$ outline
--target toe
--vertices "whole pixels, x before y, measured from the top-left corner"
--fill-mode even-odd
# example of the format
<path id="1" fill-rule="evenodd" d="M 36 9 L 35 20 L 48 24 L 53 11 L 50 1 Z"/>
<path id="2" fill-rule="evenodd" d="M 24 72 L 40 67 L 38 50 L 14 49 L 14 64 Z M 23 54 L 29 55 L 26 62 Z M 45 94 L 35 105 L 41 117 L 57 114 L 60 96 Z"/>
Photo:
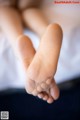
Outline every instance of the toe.
<path id="1" fill-rule="evenodd" d="M 53 82 L 53 83 L 50 90 L 51 95 L 56 101 L 59 97 L 59 89 L 57 85 L 55 85 L 57 84 Z"/>
<path id="2" fill-rule="evenodd" d="M 49 85 L 52 83 L 52 79 L 47 79 L 46 84 Z"/>
<path id="3" fill-rule="evenodd" d="M 47 89 L 48 89 L 48 85 L 46 83 L 42 83 L 41 86 L 44 90 Z"/>
<path id="4" fill-rule="evenodd" d="M 43 100 L 47 101 L 48 99 L 48 95 L 45 95 L 43 98 Z"/>
<path id="5" fill-rule="evenodd" d="M 52 102 L 53 104 L 53 100 L 54 101 L 52 97 L 49 97 L 47 101 L 47 103 L 51 104 Z"/>
<path id="6" fill-rule="evenodd" d="M 32 93 L 33 96 L 37 96 L 38 95 L 38 91 L 35 89 Z"/>
<path id="7" fill-rule="evenodd" d="M 39 93 L 38 96 L 40 99 L 44 97 L 44 94 L 43 93 Z"/>
<path id="8" fill-rule="evenodd" d="M 42 92 L 43 88 L 42 90 L 41 86 L 38 86 L 37 89 L 38 92 Z"/>
<path id="9" fill-rule="evenodd" d="M 35 82 L 32 80 L 27 78 L 27 80 L 25 88 L 28 94 L 32 94 L 33 90 L 34 92 L 35 86 Z"/>
<path id="10" fill-rule="evenodd" d="M 59 97 L 59 90 L 57 86 L 53 86 L 55 87 L 51 88 L 51 94 L 52 96 L 56 101 Z"/>

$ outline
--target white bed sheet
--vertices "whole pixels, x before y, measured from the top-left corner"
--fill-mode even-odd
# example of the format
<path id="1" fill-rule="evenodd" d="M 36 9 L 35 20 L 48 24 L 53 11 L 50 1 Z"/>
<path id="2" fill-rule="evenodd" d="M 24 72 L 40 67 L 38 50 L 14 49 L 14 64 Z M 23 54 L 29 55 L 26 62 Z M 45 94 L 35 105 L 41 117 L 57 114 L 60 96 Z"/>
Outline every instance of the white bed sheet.
<path id="1" fill-rule="evenodd" d="M 8 88 L 24 88 L 25 82 L 26 81 L 24 72 L 23 71 L 22 67 L 19 61 L 15 56 L 13 51 L 9 43 L 6 39 L 2 33 L 0 33 L 0 90 L 2 90 Z M 78 31 L 77 33 L 77 37 L 78 38 L 74 38 L 73 44 L 70 46 L 70 42 L 69 42 L 67 37 L 66 36 L 64 37 L 62 47 L 59 61 L 56 75 L 55 76 L 56 82 L 58 83 L 62 82 L 66 80 L 69 80 L 75 77 L 80 76 L 80 41 L 80 36 L 79 38 L 80 29 L 78 34 Z M 32 32 L 28 30 L 25 30 L 24 33 L 28 35 L 31 39 L 34 45 L 36 50 L 37 50 L 37 49 L 39 45 L 39 39 L 37 35 Z M 79 39 L 79 40 L 77 40 L 77 43 L 76 40 L 76 39 Z M 74 46 L 75 44 L 75 48 Z"/>

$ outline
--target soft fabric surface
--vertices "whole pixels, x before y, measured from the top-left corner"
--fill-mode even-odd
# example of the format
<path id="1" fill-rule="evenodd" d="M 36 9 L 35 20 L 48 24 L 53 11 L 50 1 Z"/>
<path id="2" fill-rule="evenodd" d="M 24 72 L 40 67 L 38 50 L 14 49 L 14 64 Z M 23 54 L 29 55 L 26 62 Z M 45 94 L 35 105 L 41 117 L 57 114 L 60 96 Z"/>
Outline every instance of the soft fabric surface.
<path id="1" fill-rule="evenodd" d="M 46 4 L 44 9 L 43 10 L 48 18 L 52 21 L 50 22 L 55 22 L 55 21 L 61 25 L 64 32 L 63 41 L 60 57 L 59 61 L 56 76 L 55 74 L 56 82 L 58 83 L 62 82 L 66 80 L 69 80 L 76 77 L 76 76 L 80 76 L 80 16 L 78 13 L 78 12 L 80 9 L 80 7 L 75 7 L 75 9 L 74 10 L 72 6 L 71 8 L 68 6 L 64 8 L 63 6 L 53 6 L 52 2 L 50 6 L 50 4 Z M 20 64 L 19 60 L 15 57 L 14 53 L 8 41 L 1 31 L 0 32 L 0 89 L 3 89 L 13 87 L 20 87 L 20 88 L 24 87 L 25 81 L 25 76 L 21 65 Z M 31 39 L 36 49 L 38 48 L 39 43 L 39 39 L 36 34 L 28 30 L 25 30 L 25 34 L 27 34 Z M 70 9 L 71 10 L 73 11 L 72 14 L 70 10 L 70 14 L 68 14 Z M 75 16 L 74 16 L 73 12 L 74 14 L 75 11 Z M 69 9 L 66 8 L 68 7 Z M 54 11 L 53 9 L 54 7 Z M 64 13 L 63 11 L 64 9 Z M 45 12 L 46 11 L 48 12 Z"/>

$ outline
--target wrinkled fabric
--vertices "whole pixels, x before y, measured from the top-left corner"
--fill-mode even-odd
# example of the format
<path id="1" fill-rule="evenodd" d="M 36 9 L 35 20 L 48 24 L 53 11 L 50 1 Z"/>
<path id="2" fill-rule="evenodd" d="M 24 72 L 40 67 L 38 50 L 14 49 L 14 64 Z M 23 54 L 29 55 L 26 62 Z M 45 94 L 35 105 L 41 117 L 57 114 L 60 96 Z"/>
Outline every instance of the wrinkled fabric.
<path id="1" fill-rule="evenodd" d="M 76 19 L 77 22 L 75 23 L 74 21 L 74 26 L 69 30 L 65 31 L 65 29 L 64 28 L 64 33 L 62 46 L 59 60 L 57 70 L 55 77 L 56 82 L 58 83 L 75 78 L 79 76 L 80 76 L 80 20 L 79 16 L 80 6 L 76 6 L 76 5 L 71 8 L 71 6 L 61 6 L 57 5 L 56 9 L 56 13 L 63 14 L 65 14 L 62 16 L 66 16 L 62 19 L 65 21 L 66 25 L 68 21 L 67 21 L 65 17 L 68 16 L 70 12 L 71 14 L 71 9 L 74 11 L 73 17 L 71 20 L 71 24 L 74 19 Z M 16 57 L 13 50 L 12 49 L 8 41 L 2 33 L 0 31 L 0 90 L 8 88 L 23 88 L 25 84 L 27 75 L 24 74 L 23 67 L 22 67 L 20 62 L 19 61 Z M 36 51 L 39 45 L 39 39 L 36 34 L 28 30 L 25 30 L 25 34 L 27 34 L 31 39 L 36 49 Z M 53 10 L 51 13 L 51 16 L 55 15 L 54 14 Z M 54 21 L 58 22 L 54 17 L 55 20 Z M 55 6 L 52 5 L 53 9 Z M 77 11 L 75 12 L 75 9 Z M 67 25 L 71 26 L 70 25 L 70 24 Z M 48 5 L 47 3 L 46 6 Z M 65 8 L 65 13 L 64 11 Z M 77 13 L 78 14 L 74 14 L 76 13 Z M 49 13 L 48 16 L 50 15 Z M 59 10 L 58 8 L 59 6 Z M 69 20 L 69 17 L 68 18 Z"/>
<path id="2" fill-rule="evenodd" d="M 23 88 L 25 84 L 26 80 L 25 77 L 26 79 L 25 73 L 24 75 L 23 67 L 22 67 L 20 62 L 19 61 L 16 57 L 8 41 L 3 35 L 4 34 L 0 34 L 0 90 L 7 88 Z M 56 82 L 59 83 L 64 81 L 67 80 L 71 79 L 80 75 L 80 51 L 79 53 L 80 45 L 80 39 L 79 32 L 80 34 L 80 29 L 77 29 L 76 33 L 73 37 L 74 39 L 72 43 L 72 45 L 70 45 L 71 40 L 70 43 L 67 38 L 66 36 L 63 41 L 63 42 L 60 56 L 58 65 L 57 72 L 55 76 Z M 39 38 L 32 32 L 28 30 L 25 30 L 25 34 L 27 34 L 31 39 L 33 43 L 35 48 L 36 48 L 36 51 L 39 45 Z M 77 42 L 76 40 L 77 37 Z"/>

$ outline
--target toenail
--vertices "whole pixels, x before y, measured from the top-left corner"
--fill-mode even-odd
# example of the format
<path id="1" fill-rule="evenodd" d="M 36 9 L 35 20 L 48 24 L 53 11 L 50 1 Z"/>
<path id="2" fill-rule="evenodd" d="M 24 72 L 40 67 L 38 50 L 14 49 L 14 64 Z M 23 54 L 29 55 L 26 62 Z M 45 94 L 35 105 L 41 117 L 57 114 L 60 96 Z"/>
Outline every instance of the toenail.
<path id="1" fill-rule="evenodd" d="M 39 98 L 41 99 L 43 96 L 43 94 L 38 95 Z"/>
<path id="2" fill-rule="evenodd" d="M 54 90 L 55 88 L 54 93 L 54 99 L 57 100 L 59 98 L 60 92 L 57 86 L 55 86 Z"/>
<path id="3" fill-rule="evenodd" d="M 49 97 L 45 97 L 42 99 L 46 101 L 48 98 Z"/>
<path id="4" fill-rule="evenodd" d="M 50 98 L 46 101 L 50 104 L 54 101 L 52 100 L 54 99 Z"/>
<path id="5" fill-rule="evenodd" d="M 26 92 L 31 95 L 32 93 L 31 92 L 27 90 Z"/>
<path id="6" fill-rule="evenodd" d="M 41 96 L 38 95 L 38 96 L 41 100 Z"/>
<path id="7" fill-rule="evenodd" d="M 31 93 L 35 96 L 37 96 L 38 93 L 37 90 L 35 90 Z"/>

